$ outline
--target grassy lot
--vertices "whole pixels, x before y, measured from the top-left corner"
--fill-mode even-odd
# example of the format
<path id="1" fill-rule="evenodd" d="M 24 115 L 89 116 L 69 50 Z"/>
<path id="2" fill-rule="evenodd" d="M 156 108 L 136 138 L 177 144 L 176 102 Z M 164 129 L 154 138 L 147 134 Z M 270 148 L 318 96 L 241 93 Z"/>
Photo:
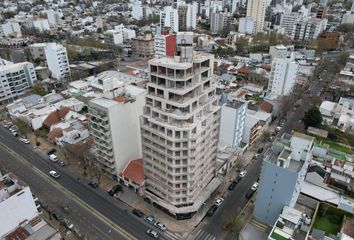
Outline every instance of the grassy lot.
<path id="1" fill-rule="evenodd" d="M 278 240 L 286 240 L 288 239 L 284 237 L 274 232 L 273 232 L 271 236 L 273 239 Z"/>
<path id="2" fill-rule="evenodd" d="M 326 233 L 335 235 L 339 232 L 341 228 L 341 224 L 336 224 L 330 221 L 330 215 L 327 214 L 323 217 L 321 217 L 317 215 L 314 223 L 313 228 L 319 229 L 325 231 Z"/>
<path id="3" fill-rule="evenodd" d="M 335 142 L 328 139 L 317 137 L 316 138 L 315 144 L 319 146 L 323 146 L 324 144 L 328 144 L 330 147 L 331 148 L 335 150 L 340 151 L 347 154 L 354 154 L 354 150 L 350 149 L 340 145 Z"/>

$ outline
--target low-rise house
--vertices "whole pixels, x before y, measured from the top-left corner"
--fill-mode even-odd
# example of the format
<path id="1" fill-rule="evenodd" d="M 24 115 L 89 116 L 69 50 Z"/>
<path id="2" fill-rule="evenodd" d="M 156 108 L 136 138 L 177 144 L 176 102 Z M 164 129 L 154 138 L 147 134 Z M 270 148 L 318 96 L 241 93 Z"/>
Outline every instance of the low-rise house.
<path id="1" fill-rule="evenodd" d="M 343 131 L 350 130 L 354 130 L 354 99 L 346 98 L 341 97 L 338 103 L 327 101 L 322 102 L 319 109 L 323 117 L 324 122 L 328 124 L 331 124 L 339 128 L 339 129 Z"/>
<path id="2" fill-rule="evenodd" d="M 88 138 L 89 136 L 89 132 L 88 130 L 82 122 L 78 119 L 74 119 L 70 118 L 69 120 L 65 120 L 59 123 L 52 125 L 51 130 L 48 135 L 48 139 L 54 144 L 61 146 L 65 144 L 76 144 Z"/>

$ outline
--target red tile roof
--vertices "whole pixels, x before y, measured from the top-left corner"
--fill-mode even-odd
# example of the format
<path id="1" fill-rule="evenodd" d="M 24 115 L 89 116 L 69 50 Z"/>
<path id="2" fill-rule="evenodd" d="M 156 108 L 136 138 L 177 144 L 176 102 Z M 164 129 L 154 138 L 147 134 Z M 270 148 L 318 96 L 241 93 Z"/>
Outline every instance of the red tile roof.
<path id="1" fill-rule="evenodd" d="M 245 74 L 249 74 L 250 73 L 250 69 L 246 67 L 240 67 L 242 68 L 238 69 L 238 73 Z"/>
<path id="2" fill-rule="evenodd" d="M 5 237 L 5 240 L 24 240 L 28 238 L 31 234 L 26 230 L 22 227 L 19 227 L 17 228 L 12 232 Z"/>
<path id="3" fill-rule="evenodd" d="M 143 184 L 144 180 L 144 176 L 143 159 L 138 159 L 134 160 L 131 160 L 129 163 L 120 175 L 125 178 L 128 179 L 136 184 L 141 186 Z"/>
<path id="4" fill-rule="evenodd" d="M 266 101 L 262 101 L 259 106 L 262 111 L 263 109 L 263 111 L 268 113 L 272 113 L 273 107 L 273 105 Z"/>
<path id="5" fill-rule="evenodd" d="M 44 119 L 43 125 L 49 128 L 54 124 L 60 122 L 68 113 L 71 109 L 67 107 L 64 107 L 59 110 L 57 110 L 49 114 L 45 120 Z"/>
<path id="6" fill-rule="evenodd" d="M 63 136 L 63 132 L 61 128 L 55 128 L 50 132 L 48 134 L 48 138 L 50 142 L 55 143 L 56 143 L 56 138 L 59 138 Z"/>

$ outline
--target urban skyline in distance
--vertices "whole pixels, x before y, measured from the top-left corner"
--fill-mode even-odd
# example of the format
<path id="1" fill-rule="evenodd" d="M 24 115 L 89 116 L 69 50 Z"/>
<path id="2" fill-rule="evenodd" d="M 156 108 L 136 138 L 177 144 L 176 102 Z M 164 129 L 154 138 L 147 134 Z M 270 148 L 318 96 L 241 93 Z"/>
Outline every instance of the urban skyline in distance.
<path id="1" fill-rule="evenodd" d="M 95 240 L 112 239 L 214 240 L 243 239 L 261 240 L 354 239 L 354 32 L 354 2 L 346 0 L 139 0 L 106 1 L 34 0 L 5 0 L 0 3 L 0 151 L 0 238 L 8 240 L 45 239 Z"/>

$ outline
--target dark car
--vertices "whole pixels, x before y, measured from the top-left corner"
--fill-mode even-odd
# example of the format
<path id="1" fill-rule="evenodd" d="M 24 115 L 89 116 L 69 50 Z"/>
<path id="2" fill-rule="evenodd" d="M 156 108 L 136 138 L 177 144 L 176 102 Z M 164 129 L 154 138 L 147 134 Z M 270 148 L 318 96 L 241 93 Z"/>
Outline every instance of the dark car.
<path id="1" fill-rule="evenodd" d="M 132 212 L 132 214 L 137 215 L 135 216 L 142 217 L 144 215 L 141 211 L 137 209 L 133 209 Z"/>
<path id="2" fill-rule="evenodd" d="M 230 185 L 229 184 L 228 190 L 232 191 L 235 187 L 237 184 L 234 180 Z"/>
<path id="3" fill-rule="evenodd" d="M 213 216 L 213 215 L 217 209 L 218 208 L 214 203 L 214 206 L 213 204 L 209 210 L 208 209 L 207 216 L 209 217 Z"/>
<path id="4" fill-rule="evenodd" d="M 63 220 L 63 216 L 55 212 L 53 212 L 52 211 L 51 216 L 58 221 L 62 221 Z"/>
<path id="5" fill-rule="evenodd" d="M 263 152 L 264 149 L 262 147 L 258 149 L 257 152 L 258 154 L 259 152 L 259 154 Z"/>
<path id="6" fill-rule="evenodd" d="M 119 185 L 117 185 L 113 187 L 111 187 L 113 188 L 109 190 L 108 193 L 110 196 L 115 196 L 113 195 L 121 191 L 122 191 L 122 186 L 118 184 Z"/>
<path id="7" fill-rule="evenodd" d="M 235 179 L 234 181 L 236 184 L 240 182 L 242 178 L 242 177 L 238 175 Z"/>
<path id="8" fill-rule="evenodd" d="M 98 188 L 98 186 L 99 186 L 97 182 L 91 181 L 87 184 L 93 188 Z"/>
<path id="9" fill-rule="evenodd" d="M 255 192 L 255 191 L 251 189 L 246 193 L 245 197 L 248 199 L 252 198 L 252 197 Z"/>
<path id="10" fill-rule="evenodd" d="M 46 153 L 49 155 L 51 155 L 55 153 L 56 151 L 57 150 L 53 148 L 51 149 Z"/>

